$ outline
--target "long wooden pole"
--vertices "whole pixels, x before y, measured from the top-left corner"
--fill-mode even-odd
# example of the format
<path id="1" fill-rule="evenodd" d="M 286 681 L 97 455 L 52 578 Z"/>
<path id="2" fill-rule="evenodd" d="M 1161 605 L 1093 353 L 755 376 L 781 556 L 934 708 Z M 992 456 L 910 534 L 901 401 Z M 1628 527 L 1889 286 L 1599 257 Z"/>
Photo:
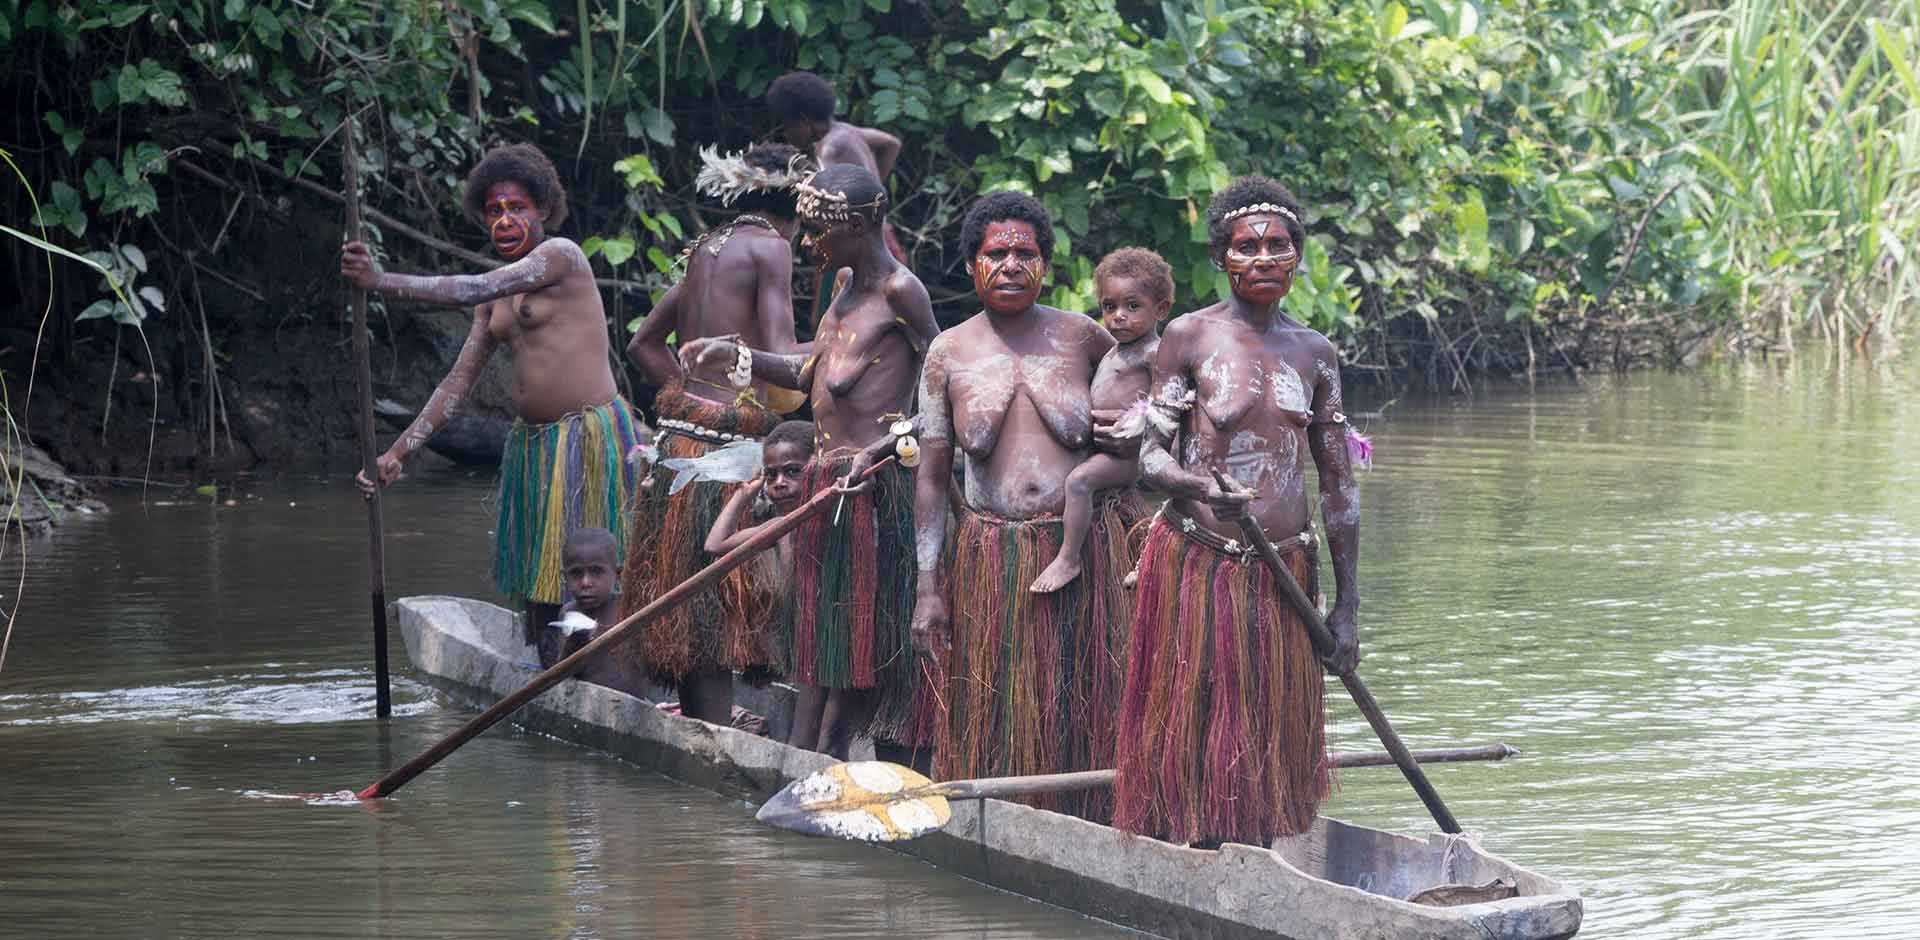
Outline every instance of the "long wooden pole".
<path id="1" fill-rule="evenodd" d="M 368 499 L 370 605 L 373 623 L 373 649 L 376 680 L 376 715 L 382 719 L 390 717 L 391 710 L 384 572 L 384 547 L 381 491 L 377 455 L 370 364 L 370 344 L 366 291 L 356 286 L 350 292 L 353 317 L 353 351 L 359 401 L 359 431 L 363 474 L 376 485 Z M 346 235 L 349 240 L 361 239 L 361 213 L 356 141 L 357 121 L 350 114 L 344 136 L 344 168 L 346 199 Z"/>
<path id="2" fill-rule="evenodd" d="M 824 511 L 839 489 L 835 487 L 822 489 L 801 506 L 764 526 L 746 541 L 609 628 L 581 648 L 533 678 L 524 688 L 501 700 L 435 744 L 425 752 L 356 794 L 361 799 L 382 798 L 392 793 L 466 743 L 548 689 L 575 673 L 586 661 L 623 638 L 632 629 L 669 612 L 767 548 L 810 517 Z M 893 461 L 892 456 L 870 466 L 861 476 L 863 480 Z"/>
<path id="3" fill-rule="evenodd" d="M 953 799 L 997 798 L 1041 793 L 1110 787 L 1116 774 L 1112 769 L 1051 774 L 937 782 L 921 789 L 927 794 Z M 1411 753 L 1420 763 L 1500 761 L 1519 752 L 1502 742 L 1490 745 L 1419 750 Z M 1328 755 L 1331 766 L 1339 769 L 1393 765 L 1396 761 L 1388 751 L 1336 751 Z"/>
<path id="4" fill-rule="evenodd" d="M 1337 674 L 1354 702 L 1442 831 L 1459 834 L 1461 828 L 1364 683 L 1353 670 Z M 1248 542 L 1255 547 L 1271 571 L 1282 590 L 1297 609 L 1313 645 L 1322 656 L 1330 653 L 1336 643 L 1322 619 L 1318 608 L 1299 585 L 1258 523 L 1249 516 L 1241 515 L 1239 525 Z M 1216 470 L 1214 475 L 1223 489 L 1230 487 L 1225 477 Z"/>

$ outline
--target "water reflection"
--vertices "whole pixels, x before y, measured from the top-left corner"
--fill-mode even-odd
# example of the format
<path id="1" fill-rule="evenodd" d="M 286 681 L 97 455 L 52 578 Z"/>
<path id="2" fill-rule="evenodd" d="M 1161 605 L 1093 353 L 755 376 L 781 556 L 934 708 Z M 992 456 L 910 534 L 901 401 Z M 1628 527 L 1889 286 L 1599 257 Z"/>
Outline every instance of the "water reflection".
<path id="1" fill-rule="evenodd" d="M 1588 386 L 1394 407 L 1372 426 L 1380 461 L 1363 479 L 1366 678 L 1413 745 L 1506 740 L 1526 751 L 1517 762 L 1433 767 L 1436 786 L 1489 849 L 1577 884 L 1587 895 L 1590 937 L 1907 937 L 1920 914 L 1920 797 L 1913 795 L 1920 716 L 1920 384 L 1911 372 L 1799 364 L 1593 381 Z M 396 686 L 397 722 L 374 723 L 367 663 L 362 515 L 340 483 L 295 479 L 237 485 L 233 509 L 179 498 L 143 507 L 120 493 L 114 514 L 81 521 L 41 550 L 0 694 L 0 932 L 23 936 L 1059 937 L 1118 931 L 947 877 L 903 857 L 761 830 L 737 804 L 537 736 L 493 731 L 386 804 L 323 806 L 258 796 L 358 788 L 463 720 L 410 680 Z M 389 500 L 389 593 L 487 593 L 488 483 L 449 470 L 414 475 Z M 1391 770 L 1348 771 L 1329 812 L 1375 826 L 1427 832 L 1432 824 Z M 1337 746 L 1373 745 L 1349 702 L 1332 702 Z"/>

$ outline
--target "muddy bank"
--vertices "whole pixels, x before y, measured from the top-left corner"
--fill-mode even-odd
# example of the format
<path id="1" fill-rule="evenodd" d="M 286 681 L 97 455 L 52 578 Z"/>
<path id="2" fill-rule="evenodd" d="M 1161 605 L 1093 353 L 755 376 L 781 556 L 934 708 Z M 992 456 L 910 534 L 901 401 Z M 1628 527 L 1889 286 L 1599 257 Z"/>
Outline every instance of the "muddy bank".
<path id="1" fill-rule="evenodd" d="M 0 509 L 5 527 L 20 526 L 33 536 L 46 534 L 71 513 L 89 514 L 106 511 L 105 504 L 94 498 L 90 489 L 40 448 L 12 440 L 0 441 L 0 470 L 7 480 L 4 509 Z"/>

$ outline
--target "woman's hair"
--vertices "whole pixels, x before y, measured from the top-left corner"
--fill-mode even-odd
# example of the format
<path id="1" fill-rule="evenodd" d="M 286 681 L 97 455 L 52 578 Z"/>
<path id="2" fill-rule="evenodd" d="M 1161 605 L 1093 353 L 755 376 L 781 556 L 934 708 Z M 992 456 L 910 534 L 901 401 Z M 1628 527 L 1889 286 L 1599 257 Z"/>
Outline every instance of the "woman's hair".
<path id="1" fill-rule="evenodd" d="M 794 71 L 786 74 L 772 82 L 766 95 L 766 102 L 775 115 L 783 120 L 799 120 L 830 121 L 833 117 L 836 105 L 836 93 L 833 85 L 810 71 Z"/>
<path id="2" fill-rule="evenodd" d="M 1208 206 L 1207 214 L 1210 248 L 1217 251 L 1224 248 L 1231 234 L 1231 226 L 1226 218 L 1228 214 L 1248 206 L 1264 203 L 1280 206 L 1292 214 L 1281 213 L 1281 217 L 1295 245 L 1301 245 L 1306 235 L 1300 217 L 1303 211 L 1296 199 L 1282 184 L 1266 176 L 1253 174 L 1235 178 L 1223 189 L 1214 195 Z"/>
<path id="3" fill-rule="evenodd" d="M 741 193 L 734 201 L 731 208 L 742 213 L 758 213 L 776 215 L 787 220 L 796 217 L 796 192 L 793 187 L 772 190 L 751 190 Z M 800 155 L 799 151 L 790 145 L 777 143 L 764 143 L 750 146 L 741 158 L 752 167 L 771 173 L 785 172 Z"/>
<path id="4" fill-rule="evenodd" d="M 815 453 L 815 427 L 812 422 L 797 420 L 789 420 L 776 425 L 763 440 L 763 451 L 779 444 L 790 444 L 799 446 L 809 458 Z"/>
<path id="5" fill-rule="evenodd" d="M 1173 298 L 1174 283 L 1170 266 L 1160 255 L 1149 249 L 1138 247 L 1124 247 L 1109 253 L 1100 260 L 1094 271 L 1095 281 L 1111 277 L 1130 277 L 1144 285 L 1153 299 L 1170 304 Z"/>
<path id="6" fill-rule="evenodd" d="M 971 258 L 977 254 L 988 225 L 1001 221 L 1021 221 L 1029 223 L 1034 230 L 1038 250 L 1043 260 L 1051 260 L 1054 243 L 1054 233 L 1047 210 L 1034 197 L 1015 191 L 998 191 L 979 197 L 972 205 L 964 218 L 960 239 L 966 257 Z"/>
<path id="7" fill-rule="evenodd" d="M 568 216 L 566 192 L 550 159 L 532 144 L 519 143 L 495 147 L 487 152 L 469 174 L 464 185 L 463 208 L 468 218 L 476 224 L 485 226 L 485 206 L 487 191 L 501 181 L 517 182 L 525 187 L 537 206 L 548 213 L 545 223 L 547 229 L 558 229 Z"/>

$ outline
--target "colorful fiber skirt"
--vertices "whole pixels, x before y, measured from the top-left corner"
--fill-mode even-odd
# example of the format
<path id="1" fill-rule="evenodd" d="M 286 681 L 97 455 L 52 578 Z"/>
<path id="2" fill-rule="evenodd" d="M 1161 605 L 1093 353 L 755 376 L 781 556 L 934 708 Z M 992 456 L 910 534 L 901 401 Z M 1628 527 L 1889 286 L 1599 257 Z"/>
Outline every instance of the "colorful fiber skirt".
<path id="1" fill-rule="evenodd" d="M 896 464 L 877 472 L 864 491 L 846 497 L 844 504 L 810 518 L 793 535 L 796 566 L 795 612 L 783 641 L 786 675 L 795 682 L 835 689 L 878 689 L 875 715 L 865 731 L 873 737 L 914 746 L 932 745 L 935 735 L 934 706 L 921 681 L 921 668 L 910 635 L 917 580 L 914 519 L 914 474 Z M 806 469 L 805 486 L 808 497 L 833 486 L 847 472 L 850 458 L 816 460 Z"/>
<path id="2" fill-rule="evenodd" d="M 1130 666 L 1120 713 L 1114 827 L 1179 843 L 1236 842 L 1258 846 L 1309 829 L 1331 782 L 1325 742 L 1322 667 L 1297 614 L 1258 555 L 1234 554 L 1200 540 L 1213 533 L 1185 534 L 1164 516 L 1153 521 L 1140 563 Z M 1311 545 L 1298 538 L 1278 547 L 1295 578 L 1313 595 L 1315 560 Z"/>
<path id="3" fill-rule="evenodd" d="M 1016 521 L 961 511 L 953 539 L 946 591 L 954 643 L 944 665 L 943 703 L 946 713 L 935 753 L 936 778 L 945 779 L 1053 773 L 1113 767 L 1116 722 L 1134 611 L 1120 582 L 1131 566 L 1127 550 L 1125 502 L 1109 494 L 1098 502 L 1084 551 L 1082 574 L 1059 591 L 1035 595 L 1028 588 L 1059 550 L 1062 526 L 1058 517 Z M 1033 805 L 1105 822 L 1112 801 L 1106 789 L 1025 797 Z"/>
<path id="4" fill-rule="evenodd" d="M 619 542 L 623 532 L 622 513 L 635 487 L 624 457 L 639 439 L 630 405 L 618 397 L 609 403 L 538 426 L 516 420 L 510 428 L 502 454 L 494 575 L 497 590 L 517 600 L 559 605 L 565 599 L 560 553 L 569 534 L 582 527 L 608 528 Z"/>
<path id="5" fill-rule="evenodd" d="M 745 565 L 666 614 L 640 627 L 640 637 L 616 647 L 610 654 L 670 684 L 692 674 L 739 670 L 753 676 L 766 674 L 771 659 L 765 636 L 774 614 L 773 593 L 753 565 Z M 711 561 L 704 548 L 705 539 L 737 485 L 698 480 L 669 495 L 673 473 L 656 470 L 636 486 L 621 582 L 623 617 L 694 575 Z M 778 415 L 756 404 L 722 404 L 694 398 L 679 387 L 663 388 L 654 401 L 657 418 L 688 423 L 711 432 L 760 438 L 781 420 Z M 660 458 L 697 457 L 722 445 L 709 434 L 679 430 L 661 433 L 658 449 Z"/>

